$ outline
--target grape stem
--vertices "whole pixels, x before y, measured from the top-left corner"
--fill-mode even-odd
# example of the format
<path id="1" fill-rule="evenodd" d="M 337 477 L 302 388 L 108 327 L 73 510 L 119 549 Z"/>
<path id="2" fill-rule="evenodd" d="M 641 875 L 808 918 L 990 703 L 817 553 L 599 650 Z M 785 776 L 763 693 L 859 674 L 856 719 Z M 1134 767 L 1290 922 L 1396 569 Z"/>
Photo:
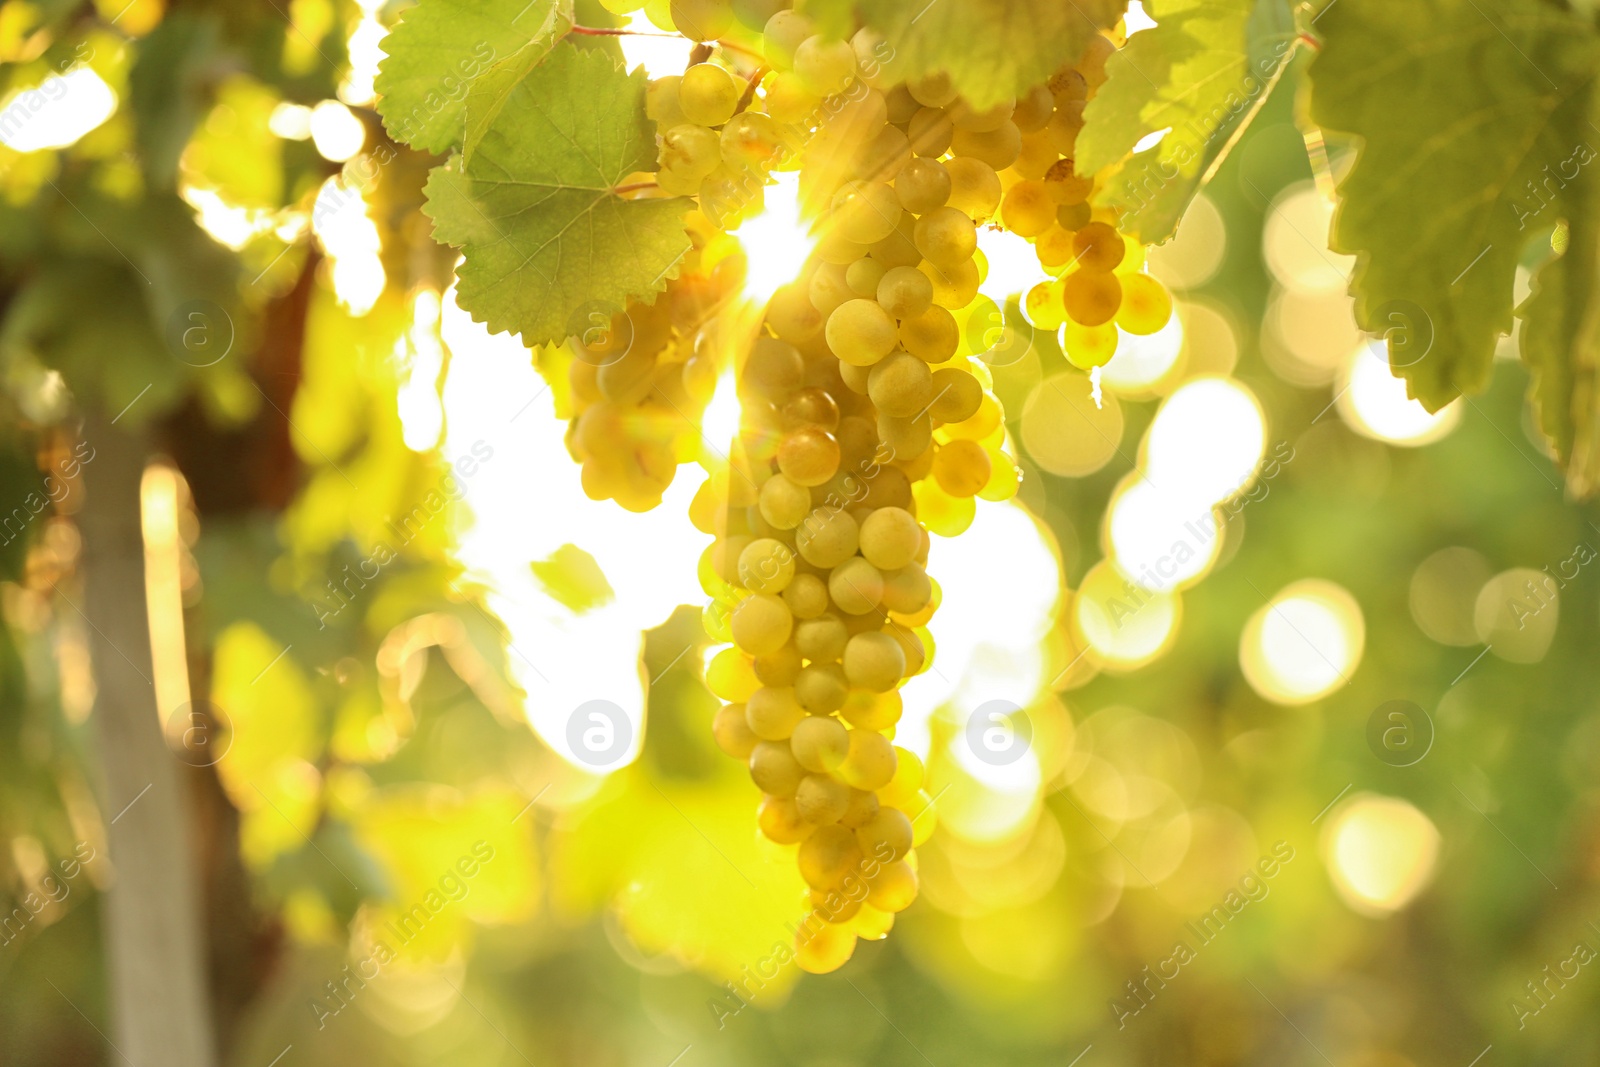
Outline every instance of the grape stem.
<path id="1" fill-rule="evenodd" d="M 620 186 L 613 189 L 613 193 L 617 195 L 644 190 L 660 188 L 655 181 L 644 181 Z"/>
<path id="2" fill-rule="evenodd" d="M 574 25 L 569 32 L 580 35 L 616 37 L 625 36 L 639 36 L 682 40 L 686 39 L 679 34 L 673 33 L 644 31 L 624 28 L 588 27 Z M 719 47 L 754 57 L 759 60 L 764 58 L 761 53 L 742 45 L 729 41 L 720 40 L 715 42 Z"/>

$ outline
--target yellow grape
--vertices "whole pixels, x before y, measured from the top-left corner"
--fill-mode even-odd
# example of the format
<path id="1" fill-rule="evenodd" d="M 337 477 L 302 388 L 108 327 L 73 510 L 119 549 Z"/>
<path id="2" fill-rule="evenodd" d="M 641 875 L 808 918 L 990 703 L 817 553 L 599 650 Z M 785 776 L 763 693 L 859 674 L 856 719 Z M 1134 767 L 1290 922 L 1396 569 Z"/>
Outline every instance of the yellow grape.
<path id="1" fill-rule="evenodd" d="M 953 267 L 970 258 L 976 247 L 976 231 L 972 219 L 955 208 L 946 206 L 922 216 L 917 220 L 914 231 L 915 244 L 924 258 L 938 266 Z"/>
<path id="2" fill-rule="evenodd" d="M 1161 282 L 1148 274 L 1135 273 L 1122 276 L 1122 304 L 1116 316 L 1117 325 L 1131 334 L 1146 335 L 1155 333 L 1166 326 L 1171 317 L 1173 308 L 1171 296 Z"/>
<path id="3" fill-rule="evenodd" d="M 967 307 L 977 294 L 981 279 L 980 272 L 975 258 L 964 260 L 955 266 L 947 268 L 924 262 L 917 268 L 932 281 L 932 302 L 949 312 Z"/>
<path id="4" fill-rule="evenodd" d="M 855 297 L 848 283 L 847 266 L 829 263 L 820 263 L 813 273 L 807 288 L 810 302 L 822 316 L 830 316 L 839 306 Z"/>
<path id="5" fill-rule="evenodd" d="M 936 159 L 941 156 L 950 148 L 954 130 L 948 115 L 941 110 L 924 107 L 911 117 L 907 131 L 912 151 L 916 156 Z"/>
<path id="6" fill-rule="evenodd" d="M 841 667 L 834 663 L 820 663 L 814 662 L 801 669 L 794 686 L 796 698 L 803 708 L 814 717 L 823 717 L 841 709 L 848 697 L 849 687 Z M 844 647 L 842 634 L 839 647 Z"/>
<path id="7" fill-rule="evenodd" d="M 886 938 L 894 924 L 895 914 L 881 911 L 862 901 L 856 915 L 850 925 L 851 930 L 862 940 L 878 941 Z"/>
<path id="8" fill-rule="evenodd" d="M 740 96 L 740 86 L 724 68 L 711 63 L 697 63 L 686 70 L 678 87 L 678 103 L 686 119 L 701 126 L 720 126 L 733 116 Z"/>
<path id="9" fill-rule="evenodd" d="M 1010 456 L 995 448 L 987 448 L 990 457 L 992 470 L 990 480 L 978 494 L 979 498 L 987 501 L 998 502 L 1014 498 L 1020 487 L 1021 472 Z"/>
<path id="10" fill-rule="evenodd" d="M 812 888 L 823 889 L 838 888 L 854 873 L 863 858 L 853 831 L 836 825 L 818 827 L 801 845 L 796 859 L 802 877 Z"/>
<path id="11" fill-rule="evenodd" d="M 812 774 L 803 778 L 797 788 L 795 802 L 799 815 L 812 825 L 823 826 L 837 823 L 849 807 L 850 791 L 848 786 L 824 774 Z"/>
<path id="12" fill-rule="evenodd" d="M 913 846 L 913 829 L 909 817 L 897 808 L 884 806 L 880 805 L 876 813 L 856 829 L 857 842 L 864 856 L 877 860 L 881 863 L 891 863 L 901 859 L 910 852 Z"/>
<path id="13" fill-rule="evenodd" d="M 802 621 L 796 629 L 795 641 L 802 654 L 814 664 L 835 662 L 843 656 L 850 635 L 843 623 L 836 615 L 824 614 L 813 619 Z"/>
<path id="14" fill-rule="evenodd" d="M 930 418 L 925 414 L 912 418 L 898 418 L 880 413 L 877 420 L 878 435 L 896 458 L 908 460 L 920 456 L 929 449 L 932 442 L 932 427 Z"/>
<path id="15" fill-rule="evenodd" d="M 1071 264 L 1076 256 L 1073 231 L 1065 229 L 1056 222 L 1035 240 L 1035 249 L 1041 264 L 1053 274 L 1060 274 L 1061 270 Z M 1059 220 L 1059 209 L 1057 215 Z"/>
<path id="16" fill-rule="evenodd" d="M 1021 149 L 1021 131 L 1008 119 L 991 131 L 954 130 L 950 148 L 955 154 L 974 157 L 983 161 L 998 171 L 1005 169 L 1017 160 Z"/>
<path id="17" fill-rule="evenodd" d="M 821 104 L 821 98 L 805 87 L 798 76 L 788 71 L 777 71 L 767 79 L 764 89 L 764 97 L 767 114 L 773 121 L 786 125 L 803 123 L 816 113 Z"/>
<path id="18" fill-rule="evenodd" d="M 853 182 L 842 188 L 835 196 L 832 203 L 832 223 L 846 239 L 865 245 L 871 245 L 888 237 L 895 229 L 903 209 L 898 196 L 892 186 L 883 182 Z"/>
<path id="19" fill-rule="evenodd" d="M 778 447 L 777 460 L 781 474 L 799 486 L 811 487 L 821 485 L 830 480 L 838 470 L 840 462 L 840 449 L 837 439 L 827 431 L 815 426 L 807 426 L 786 435 Z"/>
<path id="20" fill-rule="evenodd" d="M 910 564 L 921 548 L 922 532 L 920 525 L 912 514 L 901 507 L 884 507 L 873 511 L 862 523 L 860 529 L 860 550 L 863 557 L 874 566 L 886 571 L 895 571 Z"/>
<path id="21" fill-rule="evenodd" d="M 767 321 L 779 338 L 787 342 L 797 344 L 810 340 L 821 334 L 824 323 L 824 315 L 812 304 L 807 291 L 809 286 L 796 283 L 779 288 L 767 307 Z"/>
<path id="22" fill-rule="evenodd" d="M 763 30 L 763 52 L 769 64 L 777 71 L 788 71 L 792 69 L 796 51 L 800 44 L 813 35 L 814 29 L 809 18 L 798 12 L 787 10 L 775 13 L 767 22 Z"/>
<path id="23" fill-rule="evenodd" d="M 974 376 L 966 370 L 954 367 L 936 369 L 933 374 L 934 399 L 929 411 L 933 418 L 943 423 L 958 423 L 970 418 L 978 411 L 983 399 L 983 388 Z"/>
<path id="24" fill-rule="evenodd" d="M 791 641 L 772 653 L 754 657 L 752 666 L 755 674 L 763 686 L 771 688 L 789 688 L 793 686 L 803 662 L 801 654 Z"/>
<path id="25" fill-rule="evenodd" d="M 813 35 L 800 43 L 793 56 L 793 70 L 807 90 L 824 97 L 843 92 L 856 76 L 856 62 L 854 50 L 848 42 L 827 39 L 819 35 Z"/>
<path id="26" fill-rule="evenodd" d="M 1086 272 L 1108 272 L 1114 270 L 1123 259 L 1126 249 L 1122 236 L 1111 226 L 1104 222 L 1093 221 L 1078 230 L 1073 238 L 1079 266 Z"/>
<path id="27" fill-rule="evenodd" d="M 753 694 L 745 705 L 746 720 L 751 732 L 764 741 L 786 741 L 806 715 L 796 699 L 791 688 L 776 688 L 764 686 Z"/>
<path id="28" fill-rule="evenodd" d="M 795 759 L 787 741 L 760 741 L 754 747 L 749 758 L 749 767 L 752 780 L 765 793 L 778 797 L 793 798 L 805 771 Z"/>
<path id="29" fill-rule="evenodd" d="M 651 80 L 647 87 L 646 102 L 647 116 L 656 123 L 658 130 L 669 130 L 687 121 L 679 103 L 679 93 L 682 77 L 673 75 Z"/>
<path id="30" fill-rule="evenodd" d="M 908 352 L 929 364 L 943 363 L 955 354 L 959 345 L 959 328 L 950 311 L 935 304 L 916 317 L 904 320 L 899 326 L 898 339 Z"/>
<path id="31" fill-rule="evenodd" d="M 1025 180 L 1015 183 L 1005 195 L 1001 210 L 1002 221 L 1006 228 L 1023 237 L 1034 238 L 1046 232 L 1055 222 L 1055 212 L 1056 206 L 1043 182 Z"/>
<path id="32" fill-rule="evenodd" d="M 921 261 L 921 253 L 917 250 L 914 240 L 915 217 L 909 212 L 902 211 L 894 232 L 882 241 L 875 243 L 871 248 L 872 257 L 890 268 L 905 266 L 916 267 Z"/>
<path id="33" fill-rule="evenodd" d="M 1085 326 L 1097 326 L 1111 322 L 1118 310 L 1122 299 L 1122 286 L 1116 274 L 1079 271 L 1066 276 L 1063 297 L 1065 310 L 1072 321 Z"/>
<path id="34" fill-rule="evenodd" d="M 957 439 L 939 448 L 934 457 L 933 474 L 941 488 L 954 497 L 973 497 L 988 483 L 991 473 L 990 460 L 982 445 L 975 441 Z"/>
<path id="35" fill-rule="evenodd" d="M 982 111 L 975 110 L 963 101 L 958 103 L 951 109 L 953 123 L 957 129 L 979 132 L 991 132 L 999 129 L 1002 124 L 1012 119 L 1016 103 L 1014 99 L 1006 99 Z"/>
<path id="36" fill-rule="evenodd" d="M 886 807 L 896 808 L 904 812 L 914 813 L 920 811 L 923 805 L 918 801 L 918 795 L 923 786 L 924 768 L 920 758 L 909 750 L 896 746 L 897 766 L 892 780 L 877 791 L 881 804 Z"/>
<path id="37" fill-rule="evenodd" d="M 1063 230 L 1074 232 L 1086 226 L 1092 219 L 1092 210 L 1086 202 L 1068 205 L 1063 205 L 1057 208 L 1057 223 Z"/>
<path id="38" fill-rule="evenodd" d="M 790 530 L 798 526 L 811 510 L 811 495 L 809 489 L 780 473 L 774 475 L 761 487 L 758 506 L 762 518 L 772 526 L 780 530 Z"/>
<path id="39" fill-rule="evenodd" d="M 743 704 L 725 704 L 715 715 L 713 721 L 713 736 L 717 744 L 727 755 L 739 759 L 748 759 L 759 739 L 749 728 Z"/>
<path id="40" fill-rule="evenodd" d="M 908 352 L 898 350 L 872 366 L 868 379 L 868 394 L 879 412 L 884 415 L 902 418 L 914 417 L 925 410 L 933 395 L 932 376 L 927 363 Z"/>
<path id="41" fill-rule="evenodd" d="M 1119 334 L 1116 326 L 1109 323 L 1093 326 L 1085 326 L 1069 319 L 1065 325 L 1063 348 L 1068 359 L 1075 367 L 1086 371 L 1109 362 L 1116 352 L 1119 340 Z"/>
<path id="42" fill-rule="evenodd" d="M 919 517 L 930 532 L 946 538 L 952 538 L 966 532 L 975 517 L 976 507 L 972 498 L 953 496 L 942 489 L 935 479 L 918 482 L 914 489 Z"/>
<path id="43" fill-rule="evenodd" d="M 855 729 L 848 732 L 849 743 L 846 756 L 839 766 L 837 774 L 846 783 L 863 790 L 877 790 L 893 779 L 897 758 L 891 742 L 881 734 L 873 730 Z M 893 642 L 893 638 L 879 632 L 876 636 L 884 637 Z M 897 642 L 894 647 L 904 656 Z M 873 634 L 861 634 L 856 639 Z"/>
<path id="44" fill-rule="evenodd" d="M 868 256 L 857 260 L 846 268 L 846 282 L 851 292 L 858 297 L 875 298 L 881 281 L 886 272 L 884 265 Z"/>
<path id="45" fill-rule="evenodd" d="M 899 201 L 904 209 L 915 214 L 924 214 L 946 204 L 951 194 L 952 182 L 945 165 L 934 159 L 916 158 L 905 165 L 895 179 L 894 188 Z"/>
<path id="46" fill-rule="evenodd" d="M 998 429 L 1002 420 L 1003 413 L 997 401 L 991 396 L 984 394 L 975 413 L 967 419 L 960 422 L 947 424 L 943 429 L 945 434 L 952 439 L 965 439 L 979 441 L 986 439 Z"/>
<path id="47" fill-rule="evenodd" d="M 857 553 L 859 529 L 856 519 L 846 511 L 823 507 L 814 509 L 796 530 L 796 546 L 802 558 L 814 567 L 830 569 Z"/>
<path id="48" fill-rule="evenodd" d="M 780 129 L 772 118 L 758 112 L 747 110 L 731 117 L 722 128 L 719 140 L 721 158 L 728 166 L 750 168 L 767 168 L 779 161 L 786 149 Z"/>
<path id="49" fill-rule="evenodd" d="M 1048 194 L 1055 204 L 1063 206 L 1081 204 L 1087 201 L 1093 190 L 1093 181 L 1076 174 L 1074 160 L 1067 158 L 1054 163 L 1046 173 L 1044 183 Z"/>
<path id="50" fill-rule="evenodd" d="M 867 614 L 877 608 L 882 596 L 883 582 L 881 572 L 865 559 L 855 556 L 836 567 L 830 572 L 828 583 L 830 596 L 838 609 L 848 615 L 858 616 Z"/>
<path id="51" fill-rule="evenodd" d="M 832 431 L 838 427 L 841 415 L 837 403 L 827 390 L 815 386 L 795 392 L 785 404 L 780 414 L 786 426 L 792 428 L 809 425 Z"/>
<path id="52" fill-rule="evenodd" d="M 758 810 L 758 826 L 764 836 L 778 844 L 797 844 L 810 835 L 814 827 L 801 816 L 795 799 L 768 795 L 764 797 Z"/>
<path id="53" fill-rule="evenodd" d="M 840 712 L 840 717 L 856 728 L 868 730 L 887 730 L 896 724 L 903 713 L 903 702 L 898 692 L 890 690 L 878 693 L 858 689 L 851 692 Z"/>
<path id="54" fill-rule="evenodd" d="M 828 347 L 843 362 L 859 367 L 871 366 L 894 349 L 898 339 L 898 329 L 894 318 L 873 300 L 856 298 L 844 302 L 831 313 L 824 328 Z"/>
<path id="55" fill-rule="evenodd" d="M 1063 301 L 1063 285 L 1057 281 L 1037 284 L 1027 292 L 1023 302 L 1023 309 L 1028 320 L 1035 328 L 1053 332 L 1064 324 L 1066 317 Z"/>
<path id="56" fill-rule="evenodd" d="M 838 820 L 841 825 L 857 830 L 873 821 L 882 808 L 875 792 L 851 788 L 849 801 L 845 812 Z M 858 831 L 858 845 L 861 838 Z"/>
<path id="57" fill-rule="evenodd" d="M 852 931 L 840 925 L 824 924 L 807 938 L 797 934 L 796 963 L 802 970 L 815 974 L 826 974 L 835 971 L 850 959 L 853 954 L 857 938 Z"/>
<path id="58" fill-rule="evenodd" d="M 793 618 L 786 604 L 776 596 L 758 593 L 743 600 L 735 608 L 731 617 L 731 628 L 734 641 L 742 650 L 753 656 L 775 651 L 788 641 L 793 625 Z"/>
<path id="59" fill-rule="evenodd" d="M 1059 160 L 1060 154 L 1048 129 L 1041 129 L 1022 133 L 1019 157 L 1012 165 L 1013 172 L 1026 179 L 1044 179 L 1053 165 Z"/>
<path id="60" fill-rule="evenodd" d="M 1014 124 L 1025 134 L 1042 129 L 1049 120 L 1055 107 L 1055 102 L 1047 84 L 1036 87 L 1017 99 L 1011 118 Z"/>
<path id="61" fill-rule="evenodd" d="M 899 912 L 910 906 L 918 895 L 918 880 L 916 874 L 903 859 L 883 867 L 875 878 L 869 883 L 868 902 L 877 909 L 888 912 Z"/>
<path id="62" fill-rule="evenodd" d="M 782 592 L 795 577 L 795 554 L 788 546 L 773 538 L 759 538 L 749 543 L 740 555 L 738 566 L 741 583 L 753 592 L 774 594 Z"/>
<path id="63" fill-rule="evenodd" d="M 882 273 L 874 295 L 881 308 L 897 319 L 913 318 L 923 313 L 932 305 L 934 298 L 934 284 L 927 274 L 913 266 L 897 266 Z"/>
<path id="64" fill-rule="evenodd" d="M 955 102 L 958 96 L 958 92 L 947 73 L 937 72 L 912 81 L 906 85 L 913 98 L 926 107 L 943 108 Z"/>
<path id="65" fill-rule="evenodd" d="M 724 648 L 712 657 L 706 668 L 705 681 L 711 692 L 722 700 L 741 705 L 761 686 L 755 675 L 749 657 L 735 648 Z"/>
<path id="66" fill-rule="evenodd" d="M 959 155 L 943 163 L 951 185 L 946 204 L 960 211 L 976 221 L 984 221 L 992 217 L 1001 204 L 1003 195 L 1002 184 L 995 169 L 984 161 L 973 157 Z"/>
<path id="67" fill-rule="evenodd" d="M 905 673 L 905 659 L 903 650 L 893 638 L 879 631 L 867 631 L 851 637 L 846 646 L 843 658 L 843 664 L 846 676 L 852 685 L 873 692 L 885 692 L 897 685 Z"/>
<path id="68" fill-rule="evenodd" d="M 714 41 L 725 33 L 732 23 L 733 15 L 729 0 L 670 0 L 670 14 L 672 23 L 683 36 L 695 41 Z"/>
<path id="69" fill-rule="evenodd" d="M 921 566 L 914 562 L 908 562 L 904 567 L 884 573 L 882 602 L 883 607 L 899 616 L 914 617 L 924 610 L 933 599 L 933 590 L 931 581 Z"/>

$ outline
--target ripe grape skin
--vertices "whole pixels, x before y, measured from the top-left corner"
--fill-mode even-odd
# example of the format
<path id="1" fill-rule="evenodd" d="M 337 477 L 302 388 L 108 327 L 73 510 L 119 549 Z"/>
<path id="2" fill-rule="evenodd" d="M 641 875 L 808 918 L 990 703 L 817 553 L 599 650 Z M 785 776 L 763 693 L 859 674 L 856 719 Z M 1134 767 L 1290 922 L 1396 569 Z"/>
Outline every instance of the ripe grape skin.
<path id="1" fill-rule="evenodd" d="M 907 163 L 895 180 L 894 186 L 898 199 L 905 210 L 918 214 L 923 214 L 947 204 L 951 191 L 951 179 L 945 165 L 934 159 L 918 157 Z"/>
<path id="2" fill-rule="evenodd" d="M 811 21 L 803 14 L 790 10 L 776 12 L 767 22 L 763 31 L 763 50 L 768 62 L 777 71 L 787 71 L 792 70 L 796 49 L 814 33 Z"/>
<path id="3" fill-rule="evenodd" d="M 893 638 L 879 631 L 868 631 L 851 637 L 845 648 L 843 659 L 846 676 L 854 686 L 873 692 L 885 692 L 894 687 L 904 675 L 905 663 L 904 652 Z"/>
<path id="4" fill-rule="evenodd" d="M 678 88 L 678 103 L 688 121 L 707 127 L 720 126 L 733 116 L 739 99 L 739 88 L 731 75 L 721 67 L 710 63 L 698 63 L 685 70 Z"/>
<path id="5" fill-rule="evenodd" d="M 786 741 L 759 741 L 754 747 L 749 758 L 749 766 L 752 779 L 763 792 L 774 796 L 792 798 L 805 772 L 793 755 L 789 745 Z"/>
<path id="6" fill-rule="evenodd" d="M 776 596 L 765 594 L 756 594 L 745 599 L 736 606 L 730 619 L 735 643 L 742 649 L 753 656 L 775 651 L 788 641 L 793 625 L 793 619 L 786 604 Z"/>
<path id="7" fill-rule="evenodd" d="M 868 393 L 880 414 L 901 418 L 913 417 L 926 408 L 933 395 L 932 376 L 927 363 L 908 352 L 894 352 L 873 366 L 869 374 Z"/>
<path id="8" fill-rule="evenodd" d="M 823 97 L 844 91 L 856 75 L 856 61 L 855 52 L 848 42 L 826 39 L 819 35 L 814 35 L 800 43 L 793 56 L 793 69 L 808 90 Z"/>
<path id="9" fill-rule="evenodd" d="M 1121 284 L 1115 274 L 1078 271 L 1066 277 L 1063 297 L 1066 310 L 1073 321 L 1083 326 L 1098 326 L 1112 321 L 1121 303 Z"/>
<path id="10" fill-rule="evenodd" d="M 828 582 L 830 596 L 838 609 L 848 615 L 861 616 L 873 611 L 881 600 L 883 581 L 881 573 L 878 569 L 858 555 L 842 563 L 831 571 Z"/>
<path id="11" fill-rule="evenodd" d="M 944 267 L 953 267 L 970 258 L 977 247 L 975 227 L 971 218 L 954 208 L 946 206 L 921 216 L 915 225 L 914 240 L 923 257 L 933 264 Z"/>
<path id="12" fill-rule="evenodd" d="M 925 312 L 933 303 L 934 291 L 933 283 L 922 271 L 910 266 L 898 266 L 885 271 L 880 277 L 875 294 L 878 304 L 893 317 L 901 320 L 918 316 Z"/>
<path id="13" fill-rule="evenodd" d="M 915 517 L 903 508 L 887 507 L 875 510 L 861 525 L 860 536 L 861 553 L 869 562 L 885 571 L 899 570 L 911 563 L 921 546 L 922 530 Z"/>
<path id="14" fill-rule="evenodd" d="M 951 188 L 947 203 L 978 222 L 990 219 L 1003 201 L 1002 185 L 996 170 L 983 160 L 959 155 L 945 162 L 946 172 L 950 180 Z"/>
<path id="15" fill-rule="evenodd" d="M 855 298 L 844 302 L 830 314 L 825 329 L 828 346 L 840 360 L 858 367 L 870 366 L 890 353 L 898 342 L 898 331 L 894 319 L 873 300 Z"/>
<path id="16" fill-rule="evenodd" d="M 1122 261 L 1126 253 L 1126 244 L 1115 228 L 1103 222 L 1090 222 L 1075 233 L 1074 244 L 1079 265 L 1084 271 L 1107 272 L 1114 270 Z"/>
<path id="17" fill-rule="evenodd" d="M 670 14 L 673 25 L 686 37 L 696 41 L 713 41 L 723 35 L 732 24 L 733 14 L 729 0 L 671 0 Z"/>
<path id="18" fill-rule="evenodd" d="M 1131 334 L 1142 335 L 1153 334 L 1164 328 L 1171 317 L 1173 308 L 1171 296 L 1160 281 L 1144 273 L 1131 273 L 1122 277 L 1123 302 L 1116 317 L 1117 324 Z"/>
<path id="19" fill-rule="evenodd" d="M 1044 182 L 1024 180 L 1015 184 L 1005 195 L 1001 211 L 1002 220 L 1007 229 L 1023 237 L 1034 238 L 1046 232 L 1054 224 L 1056 206 Z"/>

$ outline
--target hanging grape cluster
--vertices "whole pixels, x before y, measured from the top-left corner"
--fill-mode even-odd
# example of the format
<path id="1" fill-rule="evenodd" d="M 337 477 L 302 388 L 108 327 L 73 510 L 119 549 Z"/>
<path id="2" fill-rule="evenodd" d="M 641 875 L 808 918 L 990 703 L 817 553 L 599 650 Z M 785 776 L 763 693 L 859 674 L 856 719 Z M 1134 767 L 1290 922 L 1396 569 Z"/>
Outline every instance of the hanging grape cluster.
<path id="1" fill-rule="evenodd" d="M 724 703 L 711 725 L 718 746 L 743 762 L 761 793 L 757 823 L 767 839 L 794 849 L 811 911 L 797 933 L 796 960 L 816 973 L 841 967 L 861 937 L 881 938 L 918 893 L 916 849 L 936 822 L 917 755 L 893 744 L 903 682 L 928 668 L 935 650 L 927 626 L 939 604 L 938 582 L 927 571 L 931 534 L 956 537 L 973 521 L 975 501 L 1011 498 L 1020 483 L 984 350 L 964 325 L 987 271 L 977 229 L 992 224 L 1033 241 L 1046 280 L 1024 295 L 1021 308 L 1035 329 L 1061 331 L 1068 359 L 1083 370 L 1101 366 L 1115 354 L 1119 333 L 1152 334 L 1169 320 L 1172 300 L 1158 281 L 1142 271 L 1143 249 L 1117 231 L 1115 215 L 1090 206 L 1096 177 L 1075 171 L 1074 143 L 1117 41 L 1097 36 L 1081 60 L 1016 100 L 978 111 L 942 76 L 905 81 L 890 45 L 868 28 L 843 41 L 818 34 L 807 16 L 773 3 L 675 0 L 646 8 L 654 21 L 697 41 L 714 42 L 739 20 L 762 29 L 759 60 L 745 47 L 700 48 L 684 74 L 651 81 L 647 107 L 659 134 L 658 192 L 697 198 L 687 223 L 695 248 L 667 295 L 616 317 L 610 333 L 631 343 L 614 364 L 603 344 L 570 369 L 576 416 L 570 438 L 591 496 L 649 508 L 698 448 L 699 420 L 723 367 L 734 368 L 741 415 L 735 442 L 705 442 L 722 461 L 692 502 L 691 521 L 716 539 L 701 562 L 708 634 L 727 645 L 708 662 L 706 684 Z M 815 251 L 768 303 L 758 327 L 743 334 L 707 326 L 733 300 L 743 266 L 727 231 L 756 215 L 773 170 L 797 170 L 801 202 L 814 227 Z M 688 290 L 700 296 L 693 316 L 671 310 Z"/>

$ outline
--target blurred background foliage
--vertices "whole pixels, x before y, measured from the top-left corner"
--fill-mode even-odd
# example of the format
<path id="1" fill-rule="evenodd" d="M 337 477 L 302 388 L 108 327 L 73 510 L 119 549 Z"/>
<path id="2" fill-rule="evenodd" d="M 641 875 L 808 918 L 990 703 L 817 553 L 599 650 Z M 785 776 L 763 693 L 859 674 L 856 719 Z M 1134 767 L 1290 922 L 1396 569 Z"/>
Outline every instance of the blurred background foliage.
<path id="1" fill-rule="evenodd" d="M 995 378 L 1027 474 L 1021 495 L 1062 567 L 1046 659 L 1059 674 L 1031 707 L 1039 775 L 1022 796 L 931 760 L 944 828 L 923 850 L 924 898 L 839 973 L 818 979 L 767 963 L 799 913 L 799 879 L 754 833 L 752 785 L 712 744 L 698 606 L 657 614 L 638 648 L 650 715 L 636 764 L 603 780 L 574 769 L 528 726 L 520 651 L 459 546 L 486 494 L 578 476 L 546 429 L 549 401 L 503 423 L 454 426 L 446 382 L 472 346 L 447 344 L 449 263 L 416 210 L 429 159 L 387 141 L 371 109 L 376 40 L 393 11 L 334 0 L 173 5 L 4 1 L 0 13 L 4 99 L 68 70 L 93 70 L 114 108 L 65 145 L 0 146 L 0 501 L 28 512 L 0 536 L 0 904 L 60 895 L 0 943 L 0 1064 L 111 1064 L 96 895 L 108 882 L 103 829 L 119 812 L 94 789 L 74 478 L 47 512 L 24 504 L 80 443 L 74 404 L 120 414 L 180 471 L 175 541 L 188 646 L 187 685 L 232 720 L 228 755 L 187 776 L 200 818 L 213 997 L 227 1064 L 333 1063 L 990 1064 L 1467 1064 L 1490 1044 L 1493 1063 L 1587 1064 L 1600 1060 L 1600 976 L 1544 979 L 1600 939 L 1595 577 L 1593 509 L 1571 505 L 1522 403 L 1528 382 L 1507 339 L 1489 392 L 1430 418 L 1407 406 L 1351 319 L 1346 260 L 1327 251 L 1330 179 L 1347 153 L 1302 132 L 1303 55 L 1152 266 L 1180 296 L 1181 345 L 1109 368 L 1103 409 L 1046 338 Z M 1226 524 L 1206 580 L 1097 643 L 1080 607 L 1104 584 L 1108 505 L 1124 491 L 1162 398 L 1202 374 L 1229 376 L 1260 404 L 1268 453 L 1288 457 Z M 1319 665 L 1275 660 L 1269 599 L 1306 578 L 1334 584 L 1287 617 L 1329 630 L 1347 656 L 1324 686 Z M 162 332 L 195 299 L 227 312 L 232 351 L 204 368 L 173 359 Z M 1413 766 L 1391 766 L 1368 739 L 1373 711 L 1399 699 L 1426 713 L 1432 745 Z M 567 602 L 618 598 L 584 551 L 534 571 Z M 500 445 L 499 488 L 473 486 L 468 438 Z M 654 528 L 616 512 L 605 525 L 649 553 Z M 1110 450 L 1069 427 L 1077 416 L 1116 432 Z M 1230 918 L 1209 941 L 1192 926 L 1221 905 Z M 510 552 L 532 529 L 498 529 Z M 531 453 L 545 469 L 502 469 Z M 987 589 L 999 613 L 1015 589 Z M 1194 950 L 1173 976 L 1176 942 Z M 936 718 L 935 748 L 956 728 Z"/>

